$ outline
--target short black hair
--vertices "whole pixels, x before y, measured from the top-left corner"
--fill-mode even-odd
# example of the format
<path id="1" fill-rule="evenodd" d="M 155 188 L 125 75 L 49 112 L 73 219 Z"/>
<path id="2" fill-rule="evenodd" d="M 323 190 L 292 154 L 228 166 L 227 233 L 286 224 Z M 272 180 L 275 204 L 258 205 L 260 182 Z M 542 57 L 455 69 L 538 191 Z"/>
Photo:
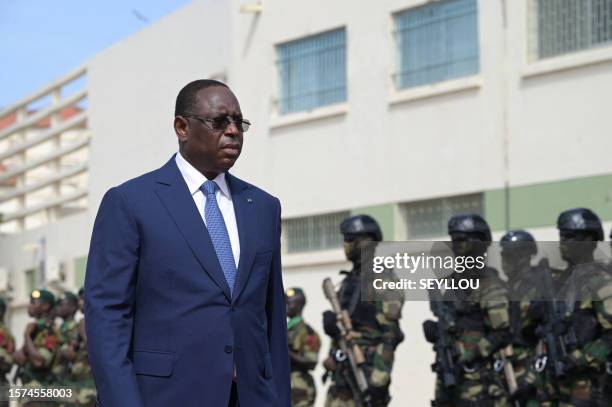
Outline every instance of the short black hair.
<path id="1" fill-rule="evenodd" d="M 184 86 L 177 95 L 175 107 L 175 116 L 180 116 L 194 114 L 193 108 L 197 101 L 196 98 L 197 94 L 200 90 L 215 86 L 220 86 L 229 88 L 225 83 L 211 79 L 200 79 L 191 82 Z"/>

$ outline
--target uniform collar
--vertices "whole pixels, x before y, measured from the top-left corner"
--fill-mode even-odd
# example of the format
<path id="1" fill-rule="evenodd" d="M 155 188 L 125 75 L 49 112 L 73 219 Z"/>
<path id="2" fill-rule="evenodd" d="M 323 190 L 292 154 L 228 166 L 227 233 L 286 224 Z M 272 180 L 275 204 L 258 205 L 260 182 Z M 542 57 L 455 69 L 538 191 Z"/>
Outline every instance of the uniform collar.
<path id="1" fill-rule="evenodd" d="M 295 316 L 288 321 L 287 329 L 289 330 L 296 326 L 297 325 L 303 320 L 301 316 Z"/>

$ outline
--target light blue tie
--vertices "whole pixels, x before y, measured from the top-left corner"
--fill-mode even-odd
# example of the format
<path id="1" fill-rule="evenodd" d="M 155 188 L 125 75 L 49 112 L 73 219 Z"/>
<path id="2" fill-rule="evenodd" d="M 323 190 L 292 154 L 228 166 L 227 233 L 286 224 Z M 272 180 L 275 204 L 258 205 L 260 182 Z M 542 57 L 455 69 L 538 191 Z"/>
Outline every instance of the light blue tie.
<path id="1" fill-rule="evenodd" d="M 214 181 L 206 180 L 200 189 L 206 196 L 205 211 L 205 217 L 207 228 L 224 275 L 229 286 L 232 297 L 236 276 L 236 266 L 233 254 L 230 238 L 221 212 L 216 199 L 216 191 L 220 188 Z"/>

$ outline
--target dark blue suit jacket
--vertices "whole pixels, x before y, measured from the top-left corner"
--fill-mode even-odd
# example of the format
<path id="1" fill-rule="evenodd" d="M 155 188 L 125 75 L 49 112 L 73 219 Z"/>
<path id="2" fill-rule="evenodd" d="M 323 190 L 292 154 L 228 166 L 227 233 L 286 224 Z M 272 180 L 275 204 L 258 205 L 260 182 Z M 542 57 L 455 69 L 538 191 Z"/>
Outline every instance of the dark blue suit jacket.
<path id="1" fill-rule="evenodd" d="M 280 203 L 278 199 L 228 173 L 226 179 L 231 193 L 237 221 L 240 244 L 240 257 L 235 290 L 232 298 L 208 233 L 173 157 L 164 167 L 110 189 L 104 196 L 95 221 L 88 260 L 85 285 L 86 306 L 85 310 L 89 357 L 98 393 L 98 403 L 105 407 L 227 407 L 229 398 L 234 365 L 237 372 L 237 386 L 241 407 L 290 406 L 290 381 L 284 293 L 281 274 L 280 245 Z"/>

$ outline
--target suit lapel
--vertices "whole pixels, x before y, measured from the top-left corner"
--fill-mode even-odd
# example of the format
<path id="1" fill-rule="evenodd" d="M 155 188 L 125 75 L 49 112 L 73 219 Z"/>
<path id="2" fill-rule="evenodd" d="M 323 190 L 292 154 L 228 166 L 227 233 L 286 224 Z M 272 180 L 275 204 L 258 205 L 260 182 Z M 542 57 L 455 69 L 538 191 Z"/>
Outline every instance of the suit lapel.
<path id="1" fill-rule="evenodd" d="M 173 219 L 200 264 L 209 275 L 223 291 L 227 298 L 231 300 L 229 288 L 213 247 L 212 242 L 187 186 L 175 162 L 174 155 L 167 164 L 160 168 L 157 180 L 158 184 L 155 191 Z M 241 237 L 241 252 L 243 246 Z"/>
<path id="2" fill-rule="evenodd" d="M 243 290 L 250 273 L 255 254 L 255 247 L 254 243 L 257 224 L 256 209 L 256 204 L 250 195 L 248 185 L 239 179 L 226 172 L 226 180 L 230 189 L 238 230 L 240 246 L 240 254 L 239 263 L 237 271 L 237 279 L 232 302 L 234 302 Z"/>

